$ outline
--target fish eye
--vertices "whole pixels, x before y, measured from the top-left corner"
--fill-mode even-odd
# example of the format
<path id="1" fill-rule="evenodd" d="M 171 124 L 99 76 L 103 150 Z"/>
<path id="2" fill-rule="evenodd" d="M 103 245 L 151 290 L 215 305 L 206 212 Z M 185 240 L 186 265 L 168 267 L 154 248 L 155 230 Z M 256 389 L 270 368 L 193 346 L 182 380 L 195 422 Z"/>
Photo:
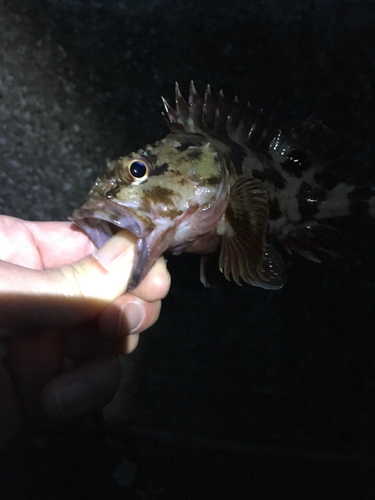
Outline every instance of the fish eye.
<path id="1" fill-rule="evenodd" d="M 149 163 L 142 159 L 136 159 L 131 161 L 128 165 L 128 170 L 131 177 L 134 181 L 136 181 L 145 180 L 148 176 L 150 169 Z"/>

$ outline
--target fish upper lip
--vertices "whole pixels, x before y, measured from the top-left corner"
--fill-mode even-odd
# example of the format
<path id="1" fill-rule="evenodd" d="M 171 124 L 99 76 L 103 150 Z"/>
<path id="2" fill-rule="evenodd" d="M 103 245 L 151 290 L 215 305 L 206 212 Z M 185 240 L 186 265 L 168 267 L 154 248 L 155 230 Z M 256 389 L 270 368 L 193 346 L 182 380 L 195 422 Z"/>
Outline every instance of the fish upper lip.
<path id="1" fill-rule="evenodd" d="M 142 223 L 139 230 L 141 232 L 135 236 L 139 237 L 143 237 L 150 233 L 155 226 L 151 219 L 147 215 L 144 211 L 135 209 L 112 201 L 109 199 L 104 199 L 98 196 L 93 196 L 85 201 L 81 207 L 73 211 L 71 219 L 87 217 L 102 218 L 121 228 L 122 226 L 123 218 L 130 215 L 141 221 Z"/>
<path id="2" fill-rule="evenodd" d="M 100 246 L 116 232 L 112 226 L 127 229 L 131 232 L 138 238 L 142 239 L 149 235 L 155 227 L 155 224 L 148 215 L 141 211 L 102 198 L 97 195 L 85 201 L 83 205 L 79 208 L 74 210 L 69 218 L 73 222 L 79 225 L 82 229 L 86 231 L 97 246 Z M 107 237 L 103 240 L 98 237 L 92 237 L 88 231 L 91 229 L 103 230 Z M 100 221 L 107 224 L 100 225 Z"/>

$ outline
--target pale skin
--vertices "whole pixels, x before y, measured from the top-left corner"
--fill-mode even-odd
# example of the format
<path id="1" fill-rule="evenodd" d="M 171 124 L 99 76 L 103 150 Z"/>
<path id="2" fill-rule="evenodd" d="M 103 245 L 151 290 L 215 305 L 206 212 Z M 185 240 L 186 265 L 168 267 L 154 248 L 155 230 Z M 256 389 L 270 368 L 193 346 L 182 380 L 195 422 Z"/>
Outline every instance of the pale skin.
<path id="1" fill-rule="evenodd" d="M 139 286 L 131 292 L 126 291 L 133 262 L 136 239 L 128 232 L 123 230 L 98 250 L 84 233 L 70 222 L 31 222 L 0 215 L 0 311 L 1 347 L 0 372 L 0 445 L 6 443 L 27 423 L 41 418 L 46 415 L 52 418 L 70 418 L 100 409 L 113 398 L 120 380 L 120 367 L 117 355 L 133 352 L 138 342 L 139 333 L 150 327 L 158 318 L 162 300 L 169 291 L 170 278 L 163 259 L 159 259 Z"/>

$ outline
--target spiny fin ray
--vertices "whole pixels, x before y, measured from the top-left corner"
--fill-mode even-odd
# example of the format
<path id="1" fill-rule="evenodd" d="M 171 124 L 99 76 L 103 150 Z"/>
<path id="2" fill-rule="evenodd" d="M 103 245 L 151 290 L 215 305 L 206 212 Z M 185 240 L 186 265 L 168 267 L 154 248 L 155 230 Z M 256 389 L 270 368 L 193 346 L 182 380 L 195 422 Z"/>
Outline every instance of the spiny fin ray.
<path id="1" fill-rule="evenodd" d="M 173 131 L 182 131 L 194 133 L 206 132 L 216 134 L 239 143 L 252 145 L 263 149 L 272 151 L 279 155 L 281 160 L 303 170 L 314 164 L 316 171 L 328 171 L 335 176 L 347 182 L 353 182 L 349 160 L 338 140 L 328 127 L 311 117 L 299 127 L 294 128 L 290 134 L 285 134 L 274 120 L 266 118 L 262 110 L 258 113 L 253 110 L 249 103 L 245 106 L 241 105 L 236 96 L 230 105 L 226 100 L 221 89 L 217 99 L 213 97 L 210 86 L 207 85 L 203 100 L 196 91 L 193 80 L 191 81 L 188 102 L 183 97 L 176 81 L 175 96 L 176 109 L 171 108 L 163 97 L 163 103 L 165 110 L 163 114 L 169 128 Z"/>
<path id="2" fill-rule="evenodd" d="M 343 257 L 345 250 L 345 244 L 342 236 L 340 232 L 334 228 L 315 221 L 309 221 L 295 228 L 282 238 L 281 242 L 289 252 L 293 250 L 308 259 L 319 263 L 320 259 L 315 255 L 314 250 L 324 252 L 334 257 Z"/>

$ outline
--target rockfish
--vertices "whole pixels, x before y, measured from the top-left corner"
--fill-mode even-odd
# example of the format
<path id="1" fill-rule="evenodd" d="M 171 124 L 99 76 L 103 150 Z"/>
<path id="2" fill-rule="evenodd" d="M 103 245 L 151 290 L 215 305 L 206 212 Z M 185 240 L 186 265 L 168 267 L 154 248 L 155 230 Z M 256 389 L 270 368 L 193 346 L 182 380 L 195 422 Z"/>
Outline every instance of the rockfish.
<path id="1" fill-rule="evenodd" d="M 320 122 L 310 119 L 287 135 L 261 112 L 257 113 L 249 106 L 242 106 L 236 97 L 230 105 L 221 93 L 215 100 L 208 85 L 203 100 L 191 82 L 188 102 L 183 98 L 176 83 L 176 110 L 163 98 L 165 120 L 171 132 L 163 139 L 110 162 L 91 188 L 86 202 L 72 213 L 70 219 L 81 227 L 98 247 L 102 246 L 111 236 L 122 228 L 126 228 L 138 238 L 136 255 L 129 285 L 129 290 L 137 286 L 158 258 L 167 251 L 177 254 L 188 252 L 201 254 L 201 281 L 208 287 L 220 270 L 226 278 L 268 289 L 279 289 L 287 281 L 282 258 L 271 242 L 272 237 L 277 238 L 289 252 L 293 250 L 314 261 L 320 262 L 314 251 L 322 251 L 334 256 L 340 256 L 344 248 L 342 237 L 337 230 L 318 221 L 328 218 L 353 214 L 375 215 L 374 190 L 371 185 L 356 187 L 352 182 L 349 162 L 333 133 Z"/>

